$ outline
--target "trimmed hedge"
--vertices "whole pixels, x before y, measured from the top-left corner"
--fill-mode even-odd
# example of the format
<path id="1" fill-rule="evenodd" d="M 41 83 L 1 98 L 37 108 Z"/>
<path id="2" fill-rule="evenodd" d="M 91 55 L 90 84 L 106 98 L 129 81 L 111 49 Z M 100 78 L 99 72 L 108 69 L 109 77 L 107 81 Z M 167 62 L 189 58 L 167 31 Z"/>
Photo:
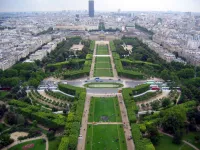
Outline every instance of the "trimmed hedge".
<path id="1" fill-rule="evenodd" d="M 114 60 L 116 68 L 116 69 L 118 73 L 119 76 L 125 77 L 133 79 L 143 79 L 144 77 L 145 76 L 141 73 L 133 71 L 128 70 L 124 70 L 122 65 L 121 60 L 117 59 Z"/>
<path id="2" fill-rule="evenodd" d="M 17 106 L 16 111 L 23 115 L 24 116 L 32 120 L 37 120 L 38 122 L 39 123 L 47 127 L 52 128 L 57 128 L 64 127 L 66 121 L 66 117 L 63 116 L 58 114 L 55 114 L 47 112 L 42 112 L 40 109 L 40 107 L 30 105 L 27 103 L 21 101 L 15 100 L 11 100 L 10 102 L 9 100 L 9 105 L 16 106 Z"/>
<path id="3" fill-rule="evenodd" d="M 59 145 L 58 150 L 67 150 L 67 149 L 69 142 L 69 138 L 65 136 L 64 137 L 63 136 Z"/>
<path id="4" fill-rule="evenodd" d="M 89 53 L 86 57 L 86 59 L 84 63 L 83 69 L 81 70 L 69 71 L 64 73 L 63 75 L 64 79 L 74 79 L 86 76 L 89 76 L 90 71 L 92 62 L 92 60 L 90 58 L 93 56 L 90 54 Z"/>
<path id="5" fill-rule="evenodd" d="M 155 150 L 155 148 L 149 139 L 145 138 L 143 138 L 141 133 L 140 130 L 140 126 L 137 124 L 132 124 L 131 127 L 132 131 L 132 135 L 135 146 L 136 149 L 139 150 Z"/>
<path id="6" fill-rule="evenodd" d="M 76 96 L 74 95 L 79 94 L 82 92 L 86 92 L 87 91 L 83 88 L 75 87 L 68 84 L 59 84 L 58 86 L 59 90 L 63 92 L 68 94 Z"/>
<path id="7" fill-rule="evenodd" d="M 73 66 L 74 63 L 79 63 L 80 66 L 84 64 L 85 60 L 83 59 L 74 59 L 70 61 L 61 62 L 53 64 L 48 64 L 46 68 L 48 71 L 50 68 L 54 68 L 56 70 L 60 70 L 67 67 L 72 66 Z"/>
<path id="8" fill-rule="evenodd" d="M 149 92 L 141 96 L 139 96 L 134 98 L 135 102 L 137 102 L 147 100 L 153 97 L 158 96 L 156 95 L 163 93 L 160 91 L 156 91 L 158 92 Z"/>
<path id="9" fill-rule="evenodd" d="M 132 97 L 133 90 L 135 90 L 135 88 L 125 88 L 123 89 L 122 90 L 123 98 L 126 106 L 128 115 L 129 121 L 131 125 L 132 133 L 133 140 L 136 148 L 138 150 L 155 150 L 154 146 L 153 145 L 149 139 L 143 138 L 141 133 L 140 130 L 140 126 L 137 124 L 136 123 L 137 119 L 136 114 L 138 111 L 138 109 L 134 100 L 133 95 Z M 136 88 L 137 91 L 139 89 L 137 88 Z"/>
<path id="10" fill-rule="evenodd" d="M 72 95 L 76 95 L 77 103 L 74 103 L 74 105 L 69 114 L 68 115 L 67 121 L 65 125 L 64 136 L 62 139 L 61 144 L 60 142 L 59 150 L 65 150 L 69 149 L 71 150 L 75 150 L 78 142 L 78 139 L 80 128 L 81 123 L 84 109 L 86 94 L 86 89 L 72 86 L 71 85 L 59 84 L 59 89 L 64 92 Z M 69 140 L 70 141 L 66 141 L 66 137 L 68 137 Z M 65 147 L 61 145 L 65 145 L 67 147 Z"/>
<path id="11" fill-rule="evenodd" d="M 137 61 L 133 61 L 126 59 L 121 59 L 122 65 L 125 66 L 130 66 L 139 65 L 143 66 L 144 65 L 148 65 L 153 67 L 157 69 L 160 69 L 162 67 L 160 65 L 151 63 L 149 62 Z"/>
<path id="12" fill-rule="evenodd" d="M 137 95 L 145 92 L 149 90 L 150 86 L 149 84 L 141 84 L 143 85 L 139 85 L 132 89 L 132 93 L 133 95 Z"/>

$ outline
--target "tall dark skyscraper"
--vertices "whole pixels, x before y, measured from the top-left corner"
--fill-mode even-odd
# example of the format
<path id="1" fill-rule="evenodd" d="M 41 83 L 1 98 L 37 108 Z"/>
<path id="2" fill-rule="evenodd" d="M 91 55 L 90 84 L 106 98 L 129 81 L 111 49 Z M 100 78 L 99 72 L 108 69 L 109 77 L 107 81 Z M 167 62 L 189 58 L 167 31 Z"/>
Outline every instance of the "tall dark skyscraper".
<path id="1" fill-rule="evenodd" d="M 89 17 L 94 17 L 94 0 L 89 0 Z"/>

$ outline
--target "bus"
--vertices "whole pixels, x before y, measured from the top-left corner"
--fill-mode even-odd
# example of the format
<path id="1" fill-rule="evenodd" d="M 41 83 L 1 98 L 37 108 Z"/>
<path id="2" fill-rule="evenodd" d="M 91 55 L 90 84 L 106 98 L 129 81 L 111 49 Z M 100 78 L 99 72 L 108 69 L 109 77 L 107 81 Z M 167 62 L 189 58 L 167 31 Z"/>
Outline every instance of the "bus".
<path id="1" fill-rule="evenodd" d="M 153 80 L 148 80 L 147 79 L 146 84 L 155 84 L 155 81 Z"/>

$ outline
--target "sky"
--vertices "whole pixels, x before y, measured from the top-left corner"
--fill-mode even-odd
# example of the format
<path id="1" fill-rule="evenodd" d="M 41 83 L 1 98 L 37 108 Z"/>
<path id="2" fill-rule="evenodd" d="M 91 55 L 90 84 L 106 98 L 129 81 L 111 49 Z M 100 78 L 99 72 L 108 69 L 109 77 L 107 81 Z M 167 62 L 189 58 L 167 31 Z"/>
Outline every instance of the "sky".
<path id="1" fill-rule="evenodd" d="M 95 10 L 102 11 L 116 11 L 121 8 L 121 11 L 167 11 L 196 12 L 200 12 L 200 0 L 94 0 L 95 2 Z M 52 11 L 71 10 L 87 10 L 88 8 L 88 0 L 0 0 L 0 12 L 15 12 L 36 11 Z"/>

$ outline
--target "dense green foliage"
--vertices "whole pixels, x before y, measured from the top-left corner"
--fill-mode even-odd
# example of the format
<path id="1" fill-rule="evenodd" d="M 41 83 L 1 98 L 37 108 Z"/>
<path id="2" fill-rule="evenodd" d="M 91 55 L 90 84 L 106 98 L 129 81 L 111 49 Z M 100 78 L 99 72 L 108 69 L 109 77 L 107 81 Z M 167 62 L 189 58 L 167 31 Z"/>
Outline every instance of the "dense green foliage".
<path id="1" fill-rule="evenodd" d="M 149 139 L 145 138 L 142 137 L 142 134 L 141 134 L 139 125 L 135 124 L 132 124 L 131 126 L 133 139 L 135 146 L 137 150 L 155 150 L 155 149 L 153 145 Z"/>
<path id="2" fill-rule="evenodd" d="M 37 87 L 43 78 L 46 77 L 45 73 L 34 63 L 18 63 L 11 68 L 4 71 L 0 70 L 0 85 L 4 87 L 14 87 L 20 85 L 20 84 L 27 85 L 35 87 Z"/>
<path id="3" fill-rule="evenodd" d="M 86 90 L 83 88 L 74 87 L 69 85 L 60 84 L 59 87 L 60 90 L 64 92 L 69 94 L 76 95 L 76 99 L 79 100 L 73 104 L 75 105 L 71 108 L 69 115 L 68 113 L 67 121 L 65 124 L 65 128 L 64 135 L 61 141 L 59 148 L 59 150 L 67 150 L 65 149 L 75 150 L 77 145 L 78 140 L 79 132 L 81 121 L 83 114 L 84 107 L 86 95 Z"/>
<path id="4" fill-rule="evenodd" d="M 40 110 L 40 107 L 30 105 L 26 103 L 16 100 L 11 100 L 13 101 L 9 101 L 9 105 L 15 106 L 16 107 L 16 111 L 23 115 L 24 116 L 32 120 L 37 120 L 38 122 L 39 123 L 47 127 L 52 128 L 56 128 L 63 127 L 65 123 L 66 119 L 65 117 L 61 115 L 57 115 L 52 113 L 46 112 Z"/>

